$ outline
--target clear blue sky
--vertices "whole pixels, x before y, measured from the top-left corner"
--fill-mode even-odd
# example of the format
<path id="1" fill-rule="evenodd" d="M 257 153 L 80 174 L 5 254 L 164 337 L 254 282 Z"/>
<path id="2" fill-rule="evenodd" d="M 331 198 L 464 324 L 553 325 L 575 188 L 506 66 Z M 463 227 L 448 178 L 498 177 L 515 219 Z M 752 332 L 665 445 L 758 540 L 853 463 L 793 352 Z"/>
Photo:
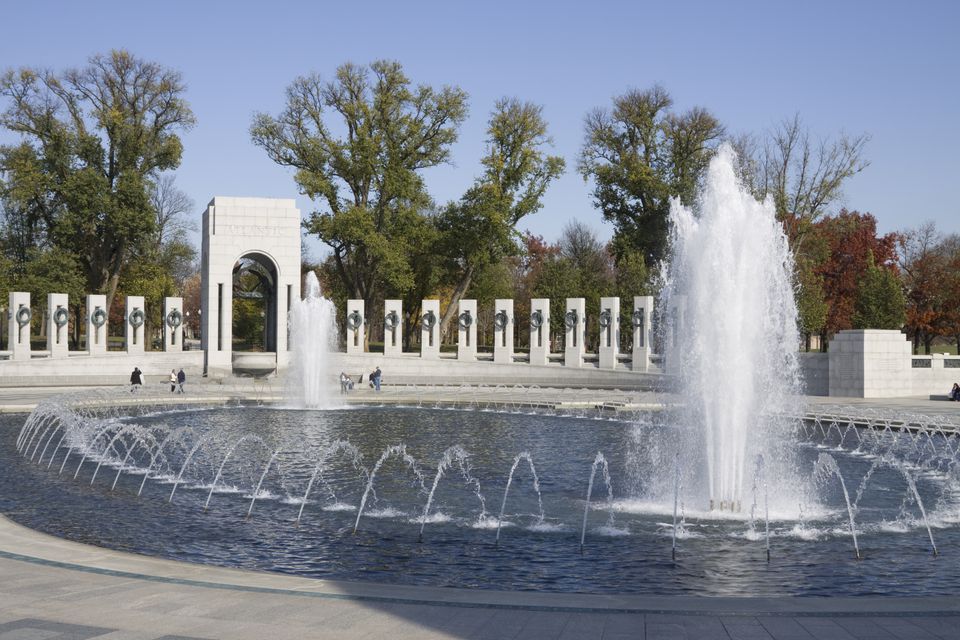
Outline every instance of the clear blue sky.
<path id="1" fill-rule="evenodd" d="M 469 92 L 471 111 L 453 153 L 455 165 L 432 170 L 426 175 L 431 192 L 439 202 L 457 198 L 477 174 L 487 116 L 496 98 L 509 95 L 542 104 L 559 152 L 571 168 L 549 191 L 543 209 L 523 224 L 552 241 L 570 219 L 582 219 L 606 239 L 613 232 L 591 205 L 590 189 L 573 169 L 581 142 L 583 114 L 626 90 L 660 83 L 672 94 L 679 109 L 704 105 L 733 132 L 761 132 L 797 111 L 816 135 L 831 136 L 842 130 L 873 136 L 866 152 L 872 166 L 847 184 L 845 206 L 874 213 L 883 231 L 900 230 L 933 219 L 943 232 L 960 233 L 960 207 L 957 200 L 960 136 L 960 2 L 775 2 L 500 2 L 205 2 L 126 2 L 7 2 L 3 11 L 4 33 L 0 41 L 0 67 L 39 66 L 58 70 L 82 65 L 91 54 L 119 47 L 182 71 L 198 124 L 187 136 L 177 184 L 196 201 L 198 212 L 213 195 L 296 197 L 291 173 L 273 164 L 249 142 L 248 128 L 254 111 L 279 112 L 285 88 L 294 77 L 315 70 L 328 78 L 343 61 L 366 63 L 379 58 L 399 59 L 414 82 L 457 85 Z M 312 209 L 308 199 L 297 197 L 304 216 Z"/>

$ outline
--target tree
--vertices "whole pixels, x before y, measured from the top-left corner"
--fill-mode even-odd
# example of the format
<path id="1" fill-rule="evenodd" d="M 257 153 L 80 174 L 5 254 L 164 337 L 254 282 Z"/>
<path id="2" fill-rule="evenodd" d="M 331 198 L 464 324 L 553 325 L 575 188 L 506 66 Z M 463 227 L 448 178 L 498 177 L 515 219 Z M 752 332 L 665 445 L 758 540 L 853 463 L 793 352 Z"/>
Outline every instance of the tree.
<path id="1" fill-rule="evenodd" d="M 694 200 L 699 182 L 724 132 L 718 120 L 704 108 L 695 108 L 678 115 L 669 111 L 674 101 L 660 85 L 646 91 L 630 91 L 614 99 L 612 111 L 597 109 L 589 113 L 585 120 L 585 140 L 577 166 L 585 180 L 594 179 L 594 204 L 615 227 L 613 250 L 617 258 L 629 249 L 639 250 L 649 266 L 659 263 L 667 254 L 670 198 L 677 197 L 688 206 Z"/>
<path id="2" fill-rule="evenodd" d="M 875 265 L 889 268 L 895 264 L 897 257 L 896 251 L 897 235 L 891 233 L 878 238 L 876 230 L 876 219 L 870 214 L 842 210 L 837 216 L 827 217 L 815 223 L 813 232 L 823 244 L 825 257 L 816 267 L 816 274 L 822 278 L 824 298 L 828 306 L 827 317 L 823 328 L 824 338 L 841 330 L 852 328 L 858 289 L 867 269 L 869 255 L 873 258 Z"/>
<path id="3" fill-rule="evenodd" d="M 84 68 L 57 74 L 25 68 L 6 72 L 0 79 L 0 93 L 10 104 L 0 117 L 0 125 L 21 137 L 21 144 L 0 147 L 0 172 L 4 177 L 4 193 L 22 213 L 41 225 L 50 243 L 72 254 L 80 261 L 89 290 L 105 293 L 111 306 L 121 277 L 133 254 L 154 234 L 156 223 L 149 196 L 152 177 L 179 165 L 183 148 L 178 134 L 194 125 L 194 116 L 182 96 L 185 90 L 180 74 L 117 49 L 107 55 L 95 55 Z"/>
<path id="4" fill-rule="evenodd" d="M 538 295 L 535 291 L 548 262 L 559 253 L 558 248 L 545 242 L 542 236 L 537 236 L 526 230 L 522 237 L 522 249 L 518 255 L 511 258 L 509 262 L 512 267 L 513 275 L 512 279 L 514 304 L 514 317 L 518 319 L 530 318 L 530 300 Z M 522 346 L 529 337 L 528 332 L 521 331 L 516 337 L 516 346 Z M 512 327 L 524 326 L 525 321 L 519 321 Z"/>
<path id="5" fill-rule="evenodd" d="M 912 340 L 915 354 L 922 343 L 929 354 L 935 336 L 946 334 L 950 306 L 948 301 L 950 273 L 949 264 L 951 256 L 933 222 L 927 222 L 901 236 L 899 244 L 900 254 L 899 267 L 906 293 L 906 329 Z"/>
<path id="6" fill-rule="evenodd" d="M 544 262 L 534 289 L 534 297 L 550 299 L 550 336 L 563 335 L 566 298 L 578 297 L 582 290 L 580 280 L 581 274 L 572 260 L 561 255 L 553 255 Z M 517 317 L 530 317 L 526 315 Z"/>
<path id="7" fill-rule="evenodd" d="M 171 173 L 160 176 L 150 187 L 150 201 L 156 216 L 156 226 L 152 246 L 147 246 L 152 251 L 159 266 L 180 286 L 186 278 L 194 272 L 193 264 L 196 257 L 196 252 L 188 237 L 188 232 L 196 230 L 196 225 L 184 217 L 196 209 L 193 200 L 175 185 L 175 178 Z"/>
<path id="8" fill-rule="evenodd" d="M 45 334 L 46 328 L 44 321 L 45 315 L 51 311 L 47 306 L 47 296 L 51 293 L 66 293 L 76 309 L 83 299 L 84 285 L 76 256 L 56 247 L 32 248 L 27 252 L 26 260 L 20 271 L 14 271 L 9 283 L 10 289 L 31 292 L 31 305 L 34 311 L 33 326 L 40 334 Z M 79 331 L 79 318 L 74 317 L 73 333 L 68 330 L 76 347 Z"/>
<path id="9" fill-rule="evenodd" d="M 576 276 L 570 283 L 572 293 L 569 297 L 584 297 L 588 322 L 588 341 L 599 335 L 599 325 L 589 320 L 598 318 L 600 313 L 600 297 L 613 293 L 615 279 L 612 260 L 606 246 L 599 240 L 594 232 L 577 219 L 565 225 L 557 244 L 558 255 L 571 264 Z M 565 309 L 565 301 L 561 300 L 558 309 Z M 563 315 L 555 314 L 561 321 Z"/>
<path id="10" fill-rule="evenodd" d="M 804 340 L 805 349 L 809 352 L 811 336 L 822 332 L 826 324 L 829 306 L 825 298 L 823 283 L 823 276 L 815 271 L 812 264 L 808 261 L 798 262 L 795 271 L 797 282 L 796 300 L 798 316 L 798 325 Z"/>
<path id="11" fill-rule="evenodd" d="M 949 258 L 947 273 L 944 284 L 945 296 L 944 333 L 953 337 L 957 348 L 957 353 L 960 354 L 960 236 L 954 234 L 943 240 L 941 244 L 942 250 Z"/>
<path id="12" fill-rule="evenodd" d="M 496 103 L 488 125 L 487 152 L 482 161 L 484 173 L 458 202 L 446 206 L 438 220 L 441 235 L 442 251 L 446 254 L 454 285 L 450 302 L 442 315 L 440 331 L 443 336 L 457 311 L 457 304 L 469 289 L 475 275 L 485 267 L 517 252 L 517 225 L 525 217 L 542 208 L 542 198 L 549 184 L 564 171 L 565 163 L 561 157 L 547 155 L 543 149 L 552 144 L 540 106 L 513 98 L 503 98 Z"/>
<path id="13" fill-rule="evenodd" d="M 799 116 L 795 115 L 792 119 L 785 120 L 766 135 L 763 143 L 758 145 L 748 136 L 738 138 L 733 145 L 741 155 L 740 166 L 741 179 L 759 199 L 772 198 L 779 218 L 782 222 L 795 253 L 799 253 L 804 237 L 812 230 L 812 225 L 829 212 L 830 207 L 841 200 L 843 183 L 870 165 L 863 155 L 869 136 L 865 134 L 852 136 L 842 133 L 834 140 L 826 139 L 814 142 Z"/>
<path id="14" fill-rule="evenodd" d="M 252 140 L 276 163 L 293 168 L 300 191 L 318 203 L 319 208 L 311 213 L 307 228 L 331 248 L 333 265 L 350 297 L 364 300 L 369 310 L 385 289 L 404 293 L 416 284 L 410 257 L 415 251 L 425 211 L 431 204 L 421 176 L 422 170 L 447 162 L 460 125 L 467 115 L 466 94 L 457 87 L 432 88 L 426 85 L 412 86 L 398 62 L 376 61 L 367 68 L 347 63 L 338 68 L 334 81 L 324 83 L 318 75 L 297 78 L 287 90 L 286 108 L 276 117 L 258 112 L 251 127 Z"/>
<path id="15" fill-rule="evenodd" d="M 859 283 L 853 318 L 853 327 L 857 329 L 877 329 L 900 330 L 905 322 L 905 299 L 895 266 L 881 267 L 875 263 L 872 252 L 869 252 L 865 272 Z"/>

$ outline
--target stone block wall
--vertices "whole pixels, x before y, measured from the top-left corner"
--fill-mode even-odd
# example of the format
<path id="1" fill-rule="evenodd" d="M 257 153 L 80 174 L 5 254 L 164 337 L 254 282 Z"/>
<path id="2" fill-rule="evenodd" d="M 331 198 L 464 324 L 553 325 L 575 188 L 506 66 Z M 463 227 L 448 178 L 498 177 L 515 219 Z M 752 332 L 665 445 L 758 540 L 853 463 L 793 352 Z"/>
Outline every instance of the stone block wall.
<path id="1" fill-rule="evenodd" d="M 829 364 L 829 357 L 828 353 L 811 352 L 801 353 L 799 359 L 804 385 L 804 394 L 814 396 L 826 396 L 830 395 Z"/>
<path id="2" fill-rule="evenodd" d="M 912 396 L 911 353 L 911 344 L 900 330 L 851 330 L 838 332 L 829 345 L 829 396 L 834 397 L 848 397 L 871 398 Z"/>

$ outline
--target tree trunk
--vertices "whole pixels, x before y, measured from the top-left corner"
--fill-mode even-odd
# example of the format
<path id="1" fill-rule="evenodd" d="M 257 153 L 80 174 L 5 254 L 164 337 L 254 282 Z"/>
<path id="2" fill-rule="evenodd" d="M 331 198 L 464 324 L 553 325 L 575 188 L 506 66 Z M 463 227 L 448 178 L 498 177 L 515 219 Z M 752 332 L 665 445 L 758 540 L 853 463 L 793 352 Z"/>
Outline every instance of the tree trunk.
<path id="1" fill-rule="evenodd" d="M 420 325 L 420 319 L 421 305 L 417 304 L 413 306 L 413 303 L 407 312 L 407 316 L 403 319 L 404 333 L 403 342 L 404 340 L 404 351 L 410 351 L 411 347 L 411 341 L 416 337 L 419 345 L 419 335 L 414 335 L 417 329 Z"/>
<path id="2" fill-rule="evenodd" d="M 469 266 L 460 281 L 455 288 L 449 304 L 442 315 L 440 327 L 440 334 L 441 340 L 446 336 L 451 320 L 457 315 L 458 303 L 466 293 L 472 281 L 472 277 L 474 273 L 474 266 Z"/>

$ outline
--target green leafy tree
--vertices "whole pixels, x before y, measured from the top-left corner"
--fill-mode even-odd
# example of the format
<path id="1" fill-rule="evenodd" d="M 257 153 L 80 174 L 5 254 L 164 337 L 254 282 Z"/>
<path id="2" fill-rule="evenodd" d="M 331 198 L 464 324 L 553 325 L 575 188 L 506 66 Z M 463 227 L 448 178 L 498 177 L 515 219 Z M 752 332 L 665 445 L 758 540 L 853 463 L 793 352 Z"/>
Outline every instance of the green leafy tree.
<path id="1" fill-rule="evenodd" d="M 423 170 L 447 162 L 459 128 L 467 113 L 467 95 L 457 87 L 434 88 L 424 85 L 413 86 L 398 62 L 376 61 L 367 68 L 351 64 L 339 66 L 333 81 L 325 82 L 317 75 L 297 78 L 287 90 L 286 107 L 277 117 L 258 112 L 251 127 L 252 140 L 277 164 L 295 169 L 294 179 L 303 193 L 318 203 L 319 208 L 311 213 L 307 228 L 332 249 L 333 266 L 350 297 L 364 300 L 369 310 L 385 291 L 407 292 L 415 285 L 415 265 L 410 263 L 420 240 L 424 212 L 432 205 L 422 179 Z"/>
<path id="2" fill-rule="evenodd" d="M 534 290 L 535 298 L 550 298 L 550 332 L 555 337 L 564 333 L 564 313 L 566 302 L 566 298 L 579 297 L 582 291 L 581 284 L 581 274 L 575 263 L 569 258 L 559 255 L 554 255 L 547 258 L 540 269 L 538 279 Z"/>
<path id="3" fill-rule="evenodd" d="M 626 328 L 632 327 L 633 317 L 633 296 L 654 295 L 655 291 L 651 281 L 651 275 L 642 254 L 635 250 L 628 250 L 621 253 L 614 266 L 615 291 L 621 302 L 620 325 L 623 329 L 621 333 L 622 338 L 632 344 L 632 331 Z"/>
<path id="4" fill-rule="evenodd" d="M 440 332 L 444 335 L 457 310 L 457 304 L 470 288 L 476 274 L 485 267 L 517 253 L 519 236 L 517 226 L 523 218 L 542 208 L 542 198 L 549 184 L 564 171 L 565 163 L 562 157 L 547 155 L 545 149 L 552 144 L 540 106 L 513 98 L 504 98 L 497 102 L 488 124 L 487 152 L 482 161 L 484 172 L 460 200 L 444 209 L 437 221 L 442 235 L 440 250 L 447 256 L 449 273 L 453 276 L 453 289 L 450 301 L 442 315 Z"/>
<path id="5" fill-rule="evenodd" d="M 853 317 L 853 326 L 857 329 L 901 329 L 906 321 L 906 302 L 903 290 L 895 268 L 876 265 L 872 252 L 868 256 L 866 269 L 859 285 Z"/>
<path id="6" fill-rule="evenodd" d="M 702 176 L 725 131 L 718 120 L 704 108 L 694 108 L 682 114 L 670 112 L 673 102 L 666 89 L 657 86 L 645 91 L 630 91 L 613 99 L 613 110 L 597 109 L 587 115 L 585 123 L 585 141 L 577 166 L 585 180 L 593 179 L 595 205 L 615 228 L 613 250 L 616 257 L 631 249 L 639 250 L 648 264 L 658 264 L 667 254 L 670 198 L 678 197 L 686 204 L 692 204 Z"/>
<path id="7" fill-rule="evenodd" d="M 654 291 L 651 282 L 651 275 L 642 254 L 637 251 L 625 251 L 615 263 L 615 281 L 617 295 L 624 301 L 631 301 L 634 296 L 653 295 Z"/>
<path id="8" fill-rule="evenodd" d="M 797 286 L 796 299 L 799 327 L 804 339 L 806 351 L 810 350 L 810 340 L 812 335 L 820 334 L 826 325 L 829 306 L 826 302 L 822 276 L 815 271 L 809 263 L 798 264 L 796 270 Z"/>
<path id="9" fill-rule="evenodd" d="M 86 67 L 57 74 L 27 68 L 8 71 L 0 77 L 0 94 L 8 103 L 0 118 L 0 126 L 20 136 L 21 143 L 0 147 L 0 172 L 3 176 L 3 194 L 49 244 L 73 254 L 79 261 L 89 290 L 105 293 L 111 306 L 122 274 L 140 246 L 152 237 L 156 224 L 149 196 L 153 176 L 179 165 L 183 148 L 178 134 L 194 125 L 194 117 L 183 96 L 185 89 L 180 74 L 121 50 L 92 57 Z"/>
<path id="10" fill-rule="evenodd" d="M 84 295 L 84 281 L 82 277 L 78 259 L 73 255 L 61 249 L 54 248 L 32 248 L 27 253 L 27 260 L 22 266 L 22 270 L 14 271 L 10 280 L 11 290 L 26 291 L 31 293 L 31 307 L 35 310 L 32 322 L 33 332 L 37 335 L 46 335 L 45 317 L 50 311 L 47 307 L 47 296 L 51 293 L 66 293 L 78 307 Z M 78 328 L 78 318 L 74 318 L 74 328 Z M 72 333 L 74 340 L 77 334 Z"/>

